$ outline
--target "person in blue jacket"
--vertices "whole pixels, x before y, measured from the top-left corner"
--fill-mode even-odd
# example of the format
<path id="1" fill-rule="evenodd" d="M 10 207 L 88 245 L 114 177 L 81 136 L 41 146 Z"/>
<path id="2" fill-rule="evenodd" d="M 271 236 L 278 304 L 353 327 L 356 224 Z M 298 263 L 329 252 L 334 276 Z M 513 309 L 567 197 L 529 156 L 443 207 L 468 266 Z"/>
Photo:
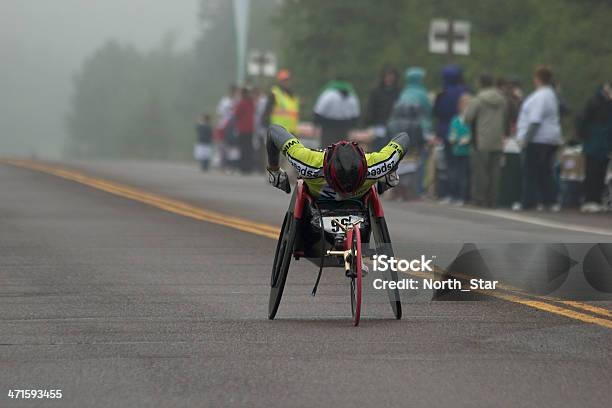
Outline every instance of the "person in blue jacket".
<path id="1" fill-rule="evenodd" d="M 447 165 L 452 161 L 452 150 L 448 141 L 449 126 L 452 119 L 458 113 L 457 108 L 459 100 L 464 93 L 469 92 L 468 88 L 464 82 L 462 68 L 456 65 L 449 65 L 442 69 L 443 85 L 443 91 L 436 96 L 433 109 L 433 115 L 436 120 L 436 135 L 438 142 L 444 144 L 444 155 L 446 159 Z M 448 183 L 444 181 L 447 178 L 438 178 L 437 189 L 438 198 L 442 200 L 447 200 L 449 195 Z"/>
<path id="2" fill-rule="evenodd" d="M 449 65 L 442 70 L 443 84 L 443 91 L 436 96 L 433 109 L 433 114 L 437 122 L 436 129 L 436 136 L 446 142 L 448 138 L 448 131 L 451 120 L 457 113 L 458 102 L 462 95 L 470 90 L 464 83 L 462 70 L 459 66 L 453 65 Z"/>

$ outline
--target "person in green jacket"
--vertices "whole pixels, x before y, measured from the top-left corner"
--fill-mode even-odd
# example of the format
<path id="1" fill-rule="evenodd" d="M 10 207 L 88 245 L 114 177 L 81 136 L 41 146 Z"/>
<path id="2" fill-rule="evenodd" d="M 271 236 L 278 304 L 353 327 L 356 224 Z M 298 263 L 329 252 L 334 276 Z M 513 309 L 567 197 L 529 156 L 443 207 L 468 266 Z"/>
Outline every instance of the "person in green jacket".
<path id="1" fill-rule="evenodd" d="M 424 85 L 425 69 L 418 67 L 409 67 L 405 73 L 405 85 L 395 105 L 400 104 L 417 107 L 420 114 L 421 126 L 424 138 L 427 140 L 433 139 L 432 122 L 432 104 L 429 98 L 427 90 Z M 425 191 L 424 181 L 426 161 L 428 156 L 428 149 L 422 148 L 418 153 L 417 175 L 416 192 L 421 196 Z"/>
<path id="2" fill-rule="evenodd" d="M 450 175 L 450 190 L 451 200 L 458 205 L 463 205 L 469 198 L 470 164 L 469 160 L 470 156 L 471 130 L 469 124 L 465 122 L 464 113 L 469 103 L 471 98 L 469 94 L 465 94 L 459 99 L 458 106 L 458 114 L 452 118 L 449 130 L 449 142 L 452 148 L 452 163 Z"/>
<path id="3" fill-rule="evenodd" d="M 510 135 L 510 124 L 506 98 L 494 85 L 493 77 L 488 74 L 482 74 L 479 79 L 479 91 L 466 108 L 464 115 L 465 121 L 473 127 L 471 158 L 472 178 L 471 183 L 471 200 L 477 205 L 489 207 L 495 207 L 497 203 L 498 186 L 501 174 L 501 164 L 503 145 L 503 139 Z"/>
<path id="4" fill-rule="evenodd" d="M 405 77 L 405 85 L 399 97 L 398 102 L 399 103 L 410 105 L 415 105 L 419 107 L 422 113 L 422 127 L 425 133 L 427 134 L 431 133 L 431 124 L 432 106 L 425 87 L 423 83 L 425 75 L 425 71 L 419 67 L 411 67 L 406 70 Z"/>

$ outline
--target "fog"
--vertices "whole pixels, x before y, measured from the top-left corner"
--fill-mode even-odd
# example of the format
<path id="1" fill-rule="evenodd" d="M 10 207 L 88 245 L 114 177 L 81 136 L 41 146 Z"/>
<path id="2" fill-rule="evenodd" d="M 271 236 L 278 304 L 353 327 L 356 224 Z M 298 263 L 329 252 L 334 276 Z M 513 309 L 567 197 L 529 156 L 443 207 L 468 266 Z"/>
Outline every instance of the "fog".
<path id="1" fill-rule="evenodd" d="M 58 157 L 62 152 L 65 136 L 64 119 L 69 106 L 72 89 L 72 77 L 78 70 L 83 60 L 109 39 L 114 38 L 123 43 L 132 44 L 140 49 L 147 50 L 157 45 L 165 33 L 172 32 L 177 38 L 176 48 L 183 49 L 191 47 L 198 33 L 198 0 L 182 0 L 177 2 L 165 0 L 106 0 L 102 1 L 82 0 L 1 0 L 0 5 L 0 53 L 2 61 L 0 68 L 0 155 L 36 155 L 46 157 Z"/>
<path id="2" fill-rule="evenodd" d="M 0 0 L 0 155 L 31 155 L 54 158 L 64 154 L 74 157 L 133 158 L 180 160 L 192 157 L 195 121 L 201 113 L 214 113 L 219 99 L 236 79 L 238 64 L 233 8 L 231 0 L 24 0 Z M 573 136 L 573 119 L 600 84 L 609 81 L 609 68 L 612 64 L 609 42 L 592 39 L 612 37 L 612 9 L 608 0 L 581 2 L 570 0 L 509 0 L 503 3 L 474 0 L 405 0 L 394 2 L 356 2 L 352 0 L 336 0 L 332 2 L 251 0 L 246 51 L 268 51 L 277 56 L 278 66 L 292 71 L 292 87 L 302 103 L 299 120 L 308 121 L 312 116 L 312 107 L 322 87 L 336 76 L 347 78 L 363 101 L 379 81 L 379 70 L 387 64 L 402 71 L 411 66 L 421 66 L 427 73 L 424 86 L 433 96 L 442 90 L 441 68 L 452 62 L 461 66 L 466 83 L 473 88 L 481 72 L 518 82 L 526 96 L 532 89 L 532 72 L 537 63 L 552 66 L 556 86 L 564 107 L 564 134 Z M 471 22 L 470 55 L 445 55 L 431 52 L 428 39 L 431 19 L 443 17 Z M 264 89 L 275 80 L 254 75 L 246 79 Z M 362 24 L 370 16 L 376 16 L 376 21 Z"/>

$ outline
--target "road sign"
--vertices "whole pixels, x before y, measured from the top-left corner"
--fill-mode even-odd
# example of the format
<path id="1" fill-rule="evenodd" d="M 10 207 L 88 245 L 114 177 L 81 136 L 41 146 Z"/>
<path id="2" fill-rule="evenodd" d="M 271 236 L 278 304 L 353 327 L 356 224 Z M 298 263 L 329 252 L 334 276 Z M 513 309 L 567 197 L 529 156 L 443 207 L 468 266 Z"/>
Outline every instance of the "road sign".
<path id="1" fill-rule="evenodd" d="M 276 74 L 277 66 L 277 59 L 275 53 L 256 50 L 252 50 L 249 54 L 247 69 L 248 74 L 252 76 L 266 76 L 271 77 Z"/>
<path id="2" fill-rule="evenodd" d="M 429 35 L 429 50 L 433 53 L 453 55 L 470 55 L 470 35 L 471 25 L 469 22 L 460 20 L 450 21 L 446 19 L 435 19 L 431 21 Z"/>

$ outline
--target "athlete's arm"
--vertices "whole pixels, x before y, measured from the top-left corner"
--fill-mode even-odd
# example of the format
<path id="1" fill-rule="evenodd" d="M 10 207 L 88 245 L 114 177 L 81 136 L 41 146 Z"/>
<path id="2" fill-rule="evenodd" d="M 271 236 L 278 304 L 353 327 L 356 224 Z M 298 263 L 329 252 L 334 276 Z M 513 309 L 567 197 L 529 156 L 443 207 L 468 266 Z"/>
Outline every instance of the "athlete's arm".
<path id="1" fill-rule="evenodd" d="M 278 169 L 279 165 L 279 158 L 281 150 L 285 143 L 294 137 L 287 130 L 280 126 L 276 125 L 271 125 L 268 129 L 266 144 L 267 153 L 268 157 L 268 168 L 274 170 Z"/>
<path id="2" fill-rule="evenodd" d="M 266 145 L 268 156 L 268 164 L 267 168 L 268 174 L 268 180 L 269 184 L 286 192 L 286 193 L 290 193 L 291 190 L 288 177 L 285 171 L 279 167 L 279 157 L 282 146 L 293 137 L 293 136 L 280 126 L 273 125 L 269 127 Z"/>
<path id="3" fill-rule="evenodd" d="M 278 169 L 278 162 L 281 151 L 285 155 L 289 163 L 294 167 L 301 178 L 315 178 L 322 177 L 322 170 L 324 153 L 322 151 L 310 149 L 306 147 L 294 136 L 281 126 L 275 125 L 270 125 L 268 132 L 268 136 L 266 145 L 268 154 L 268 168 L 272 170 Z"/>
<path id="4" fill-rule="evenodd" d="M 407 133 L 403 132 L 396 136 L 385 146 L 377 152 L 370 153 L 366 154 L 366 157 L 368 165 L 368 179 L 378 179 L 396 170 L 399 163 L 407 151 L 410 145 L 410 139 Z"/>
<path id="5" fill-rule="evenodd" d="M 406 153 L 409 147 L 410 143 L 410 138 L 408 134 L 409 133 L 403 132 L 395 136 L 391 141 L 399 145 L 401 148 L 404 154 Z"/>

